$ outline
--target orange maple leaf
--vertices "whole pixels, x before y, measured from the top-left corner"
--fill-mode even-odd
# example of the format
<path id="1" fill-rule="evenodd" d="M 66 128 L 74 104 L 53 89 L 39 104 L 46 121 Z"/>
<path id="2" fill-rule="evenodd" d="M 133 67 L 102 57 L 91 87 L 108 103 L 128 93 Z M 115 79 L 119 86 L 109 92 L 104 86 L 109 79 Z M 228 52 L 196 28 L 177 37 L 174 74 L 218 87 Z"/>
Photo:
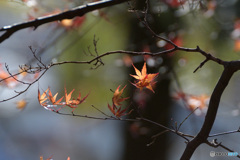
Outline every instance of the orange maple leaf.
<path id="1" fill-rule="evenodd" d="M 119 89 L 121 85 L 120 84 L 116 90 L 115 90 L 112 100 L 114 104 L 114 105 L 119 106 L 121 105 L 121 101 L 122 102 L 129 98 L 130 97 L 124 98 L 121 97 L 121 96 L 126 86 L 126 84 L 121 90 L 120 92 Z"/>
<path id="2" fill-rule="evenodd" d="M 108 103 L 108 107 L 109 109 L 113 114 L 115 116 L 118 118 L 123 117 L 121 116 L 129 115 L 132 111 L 131 109 L 130 111 L 126 113 L 126 111 L 127 111 L 129 107 L 126 108 L 122 110 L 121 105 L 118 109 L 117 106 L 113 103 L 111 107 Z"/>
<path id="3" fill-rule="evenodd" d="M 60 102 L 62 101 L 63 97 L 56 101 L 56 98 L 58 94 L 57 92 L 53 97 L 52 94 L 52 93 L 50 89 L 49 88 L 48 97 L 48 98 L 53 105 L 62 105 Z"/>
<path id="4" fill-rule="evenodd" d="M 38 90 L 38 100 L 40 105 L 44 107 L 48 106 L 47 105 L 46 99 L 47 100 L 48 99 L 47 96 L 47 92 L 49 89 L 49 88 L 44 92 L 43 93 L 41 96 L 39 89 Z"/>
<path id="5" fill-rule="evenodd" d="M 72 112 L 78 107 L 76 106 L 84 102 L 86 98 L 87 98 L 89 94 L 88 94 L 84 97 L 81 99 L 81 94 L 79 91 L 79 95 L 77 99 L 76 100 L 74 99 L 71 100 L 71 98 L 72 94 L 75 89 L 74 89 L 68 94 L 67 95 L 67 91 L 65 87 L 65 100 L 64 105 L 69 106 L 67 107 L 73 108 Z"/>
<path id="6" fill-rule="evenodd" d="M 57 100 L 56 98 L 57 98 L 58 93 L 57 93 L 53 96 L 52 92 L 51 91 L 48 86 L 48 88 L 41 96 L 39 89 L 38 92 L 38 100 L 41 106 L 43 106 L 45 109 L 57 112 L 64 107 L 67 106 L 71 108 L 75 108 L 71 111 L 73 112 L 77 106 L 78 105 L 85 101 L 89 94 L 88 94 L 84 97 L 81 100 L 81 94 L 79 91 L 79 95 L 77 99 L 71 99 L 74 89 L 68 94 L 66 89 L 65 87 L 65 92 L 64 99 L 65 97 L 65 102 L 62 102 L 63 97 Z M 60 106 L 58 105 L 63 106 L 58 109 L 55 108 L 58 106 Z M 53 108 L 55 109 L 51 109 L 51 107 Z M 48 103 L 51 102 L 51 104 Z"/>
<path id="7" fill-rule="evenodd" d="M 133 75 L 129 74 L 136 79 L 137 79 L 137 82 L 133 83 L 132 84 L 141 90 L 146 87 L 146 88 L 150 90 L 154 93 L 153 86 L 156 82 L 154 80 L 158 74 L 158 73 L 151 74 L 147 74 L 146 63 L 147 62 L 145 62 L 141 72 L 132 64 L 133 68 L 134 67 L 136 74 L 137 75 Z"/>

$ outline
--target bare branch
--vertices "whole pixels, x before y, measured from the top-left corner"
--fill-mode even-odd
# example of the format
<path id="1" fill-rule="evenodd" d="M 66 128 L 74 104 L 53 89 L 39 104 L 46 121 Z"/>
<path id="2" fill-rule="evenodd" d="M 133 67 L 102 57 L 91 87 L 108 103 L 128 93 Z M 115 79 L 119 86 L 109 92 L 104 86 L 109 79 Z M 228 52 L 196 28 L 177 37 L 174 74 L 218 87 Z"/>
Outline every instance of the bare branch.
<path id="1" fill-rule="evenodd" d="M 200 108 L 196 107 L 188 116 L 184 118 L 184 119 L 176 129 L 178 132 L 179 130 L 185 121 L 198 109 Z"/>
<path id="2" fill-rule="evenodd" d="M 210 59 L 207 58 L 202 62 L 200 64 L 193 72 L 194 74 L 198 69 L 202 68 L 202 66 Z"/>
<path id="3" fill-rule="evenodd" d="M 171 129 L 163 125 L 148 119 L 144 118 L 135 118 L 138 120 L 144 121 L 158 126 L 170 132 L 174 133 L 188 141 L 189 141 L 189 139 L 185 137 L 192 137 L 194 136 L 184 134 L 184 133 L 178 131 L 173 129 Z"/>
<path id="4" fill-rule="evenodd" d="M 30 83 L 25 82 L 18 79 L 13 75 L 11 73 L 9 70 L 9 68 L 7 64 L 5 64 L 5 67 L 7 71 L 10 76 L 10 78 L 12 78 L 16 81 L 20 83 L 29 85 Z"/>
<path id="5" fill-rule="evenodd" d="M 102 114 L 106 116 L 107 117 L 112 117 L 108 115 L 99 109 L 97 108 L 93 105 L 90 106 L 92 107 Z"/>
<path id="6" fill-rule="evenodd" d="M 240 132 L 240 129 L 236 130 L 230 131 L 214 134 L 207 136 L 209 137 L 214 137 L 224 135 L 236 133 Z"/>
<path id="7" fill-rule="evenodd" d="M 97 117 L 93 116 L 85 115 L 74 114 L 73 112 L 69 113 L 65 113 L 53 110 L 51 110 L 55 113 L 62 115 L 71 116 L 75 117 L 84 118 L 100 120 L 115 120 L 124 121 L 135 122 L 144 121 L 158 126 L 162 128 L 166 129 L 165 132 L 169 131 L 176 134 L 177 135 L 183 138 L 188 141 L 189 141 L 189 139 L 185 137 L 189 137 L 193 138 L 194 136 L 182 133 L 183 132 L 176 131 L 169 128 L 156 122 L 150 120 L 145 118 L 128 119 L 119 118 L 111 116 L 103 117 Z M 157 137 L 157 135 L 153 136 L 153 138 L 157 138 L 159 135 L 159 133 Z M 102 113 L 103 113 L 103 112 L 97 109 L 99 111 Z"/>
<path id="8" fill-rule="evenodd" d="M 28 85 L 25 89 L 19 92 L 15 92 L 18 93 L 16 95 L 6 99 L 0 100 L 0 103 L 3 102 L 11 100 L 21 95 L 27 91 L 30 87 L 38 81 L 39 81 L 39 79 L 49 70 L 47 69 L 43 71 L 43 72 L 36 80 L 29 84 Z"/>

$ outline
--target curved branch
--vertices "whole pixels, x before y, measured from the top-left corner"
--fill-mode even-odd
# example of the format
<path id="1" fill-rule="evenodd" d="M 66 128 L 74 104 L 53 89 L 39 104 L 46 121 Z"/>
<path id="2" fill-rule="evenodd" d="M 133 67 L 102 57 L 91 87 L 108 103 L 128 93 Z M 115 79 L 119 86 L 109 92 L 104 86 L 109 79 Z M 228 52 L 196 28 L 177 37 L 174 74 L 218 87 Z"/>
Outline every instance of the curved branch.
<path id="1" fill-rule="evenodd" d="M 51 15 L 37 18 L 37 19 L 31 21 L 20 23 L 15 24 L 7 26 L 0 28 L 0 32 L 4 32 L 5 31 L 0 37 L 0 43 L 1 43 L 8 38 L 14 33 L 18 31 L 19 30 L 31 27 L 34 27 L 35 30 L 38 26 L 51 22 L 56 21 L 60 21 L 64 19 L 71 19 L 77 16 L 82 16 L 89 12 L 99 9 L 115 5 L 128 1 L 130 0 L 102 0 L 104 1 L 100 1 L 91 3 L 74 8 L 68 11 L 63 12 L 58 14 Z"/>

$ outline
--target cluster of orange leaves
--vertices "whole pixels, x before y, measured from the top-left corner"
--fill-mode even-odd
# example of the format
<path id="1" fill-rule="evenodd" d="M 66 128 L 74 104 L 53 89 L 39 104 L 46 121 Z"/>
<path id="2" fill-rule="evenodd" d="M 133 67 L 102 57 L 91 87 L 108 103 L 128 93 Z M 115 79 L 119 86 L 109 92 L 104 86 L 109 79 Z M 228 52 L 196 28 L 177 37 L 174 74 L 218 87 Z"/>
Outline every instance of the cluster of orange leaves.
<path id="1" fill-rule="evenodd" d="M 198 108 L 200 112 L 193 112 L 198 115 L 204 114 L 202 113 L 207 109 L 208 105 L 208 102 L 210 97 L 204 94 L 198 96 L 194 95 L 187 94 L 182 92 L 177 92 L 173 97 L 174 99 L 179 100 L 183 100 L 187 106 L 187 109 L 191 110 L 189 111 L 194 111 Z"/>
<path id="2" fill-rule="evenodd" d="M 119 85 L 117 89 L 116 89 L 112 98 L 112 105 L 107 104 L 109 105 L 108 106 L 109 110 L 113 113 L 113 115 L 119 118 L 123 116 L 127 115 L 131 113 L 131 111 L 127 113 L 125 112 L 127 111 L 129 107 L 127 107 L 124 109 L 122 109 L 122 104 L 120 103 L 126 100 L 130 98 L 129 97 L 123 98 L 122 97 L 123 92 L 126 86 L 121 89 L 121 91 L 119 91 L 120 85 Z"/>
<path id="3" fill-rule="evenodd" d="M 89 94 L 88 93 L 85 97 L 81 98 L 81 94 L 79 91 L 79 97 L 78 95 L 77 99 L 72 98 L 72 94 L 75 89 L 74 89 L 68 94 L 66 89 L 65 87 L 65 92 L 64 96 L 57 100 L 57 97 L 58 93 L 57 93 L 53 96 L 52 92 L 51 91 L 49 87 L 48 89 L 41 94 L 40 93 L 39 89 L 38 92 L 38 100 L 41 106 L 43 106 L 45 109 L 57 112 L 64 107 L 67 106 L 71 108 L 73 108 L 72 113 L 77 107 L 77 106 L 84 102 L 86 98 L 87 98 Z M 62 106 L 58 109 L 56 107 L 58 106 Z M 63 98 L 65 98 L 65 101 L 62 102 Z"/>
<path id="4" fill-rule="evenodd" d="M 144 89 L 142 88 L 146 88 L 150 90 L 154 93 L 153 86 L 155 85 L 156 81 L 154 81 L 158 73 L 151 74 L 147 74 L 147 72 L 146 63 L 144 63 L 143 67 L 141 71 L 141 72 L 132 64 L 133 68 L 134 67 L 136 74 L 137 75 L 130 75 L 136 79 L 137 80 L 133 83 L 132 83 L 135 87 L 139 88 L 141 92 Z M 108 105 L 109 110 L 117 117 L 119 118 L 126 115 L 130 114 L 133 111 L 125 112 L 127 111 L 129 107 L 127 107 L 124 109 L 122 109 L 122 105 L 121 103 L 126 100 L 130 98 L 129 97 L 125 98 L 122 97 L 123 92 L 126 87 L 126 84 L 120 91 L 120 84 L 117 89 L 116 89 L 112 98 L 112 105 Z"/>
<path id="5" fill-rule="evenodd" d="M 84 102 L 86 98 L 87 98 L 89 94 L 88 93 L 85 97 L 81 98 L 81 94 L 79 91 L 79 97 L 78 95 L 77 99 L 72 98 L 72 94 L 74 90 L 74 89 L 69 93 L 68 94 L 66 88 L 64 88 L 65 92 L 64 96 L 58 99 L 57 98 L 58 93 L 54 94 L 53 96 L 52 92 L 49 87 L 41 94 L 39 90 L 38 91 L 38 98 L 39 104 L 45 108 L 45 109 L 57 112 L 61 109 L 66 106 L 73 108 L 72 113 L 77 107 L 77 106 Z M 158 74 L 159 73 L 151 74 L 147 74 L 146 64 L 145 62 L 141 72 L 132 64 L 132 65 L 135 69 L 136 75 L 130 75 L 136 79 L 136 82 L 132 83 L 135 86 L 141 90 L 144 88 L 146 88 L 154 92 L 153 87 L 156 82 L 154 80 Z M 130 97 L 124 98 L 122 96 L 123 92 L 126 87 L 125 85 L 120 91 L 120 84 L 117 89 L 115 91 L 112 98 L 112 105 L 107 104 L 109 109 L 113 114 L 113 115 L 119 118 L 123 116 L 127 115 L 131 113 L 131 111 L 127 113 L 127 111 L 129 107 L 127 107 L 124 109 L 122 109 L 122 102 L 127 100 Z M 19 101 L 19 106 L 21 106 L 22 102 L 20 103 Z M 57 109 L 58 105 L 59 106 L 61 107 Z M 62 100 L 65 99 L 64 101 Z"/>

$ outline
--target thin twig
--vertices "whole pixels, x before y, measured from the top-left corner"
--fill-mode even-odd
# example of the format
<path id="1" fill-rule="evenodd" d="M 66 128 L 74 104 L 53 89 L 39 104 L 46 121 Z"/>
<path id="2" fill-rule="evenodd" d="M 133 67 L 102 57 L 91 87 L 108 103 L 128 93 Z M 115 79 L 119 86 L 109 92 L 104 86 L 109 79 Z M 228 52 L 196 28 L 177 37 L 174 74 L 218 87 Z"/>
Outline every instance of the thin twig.
<path id="1" fill-rule="evenodd" d="M 196 111 L 199 107 L 196 107 L 188 116 L 184 118 L 184 119 L 180 124 L 177 129 L 178 132 L 179 130 L 185 121 Z"/>
<path id="2" fill-rule="evenodd" d="M 99 112 L 108 117 L 112 117 L 108 115 L 99 109 L 97 108 L 93 105 L 90 106 L 92 107 L 98 111 Z"/>
<path id="3" fill-rule="evenodd" d="M 0 100 L 0 103 L 3 102 L 11 100 L 21 95 L 27 91 L 30 87 L 38 81 L 39 81 L 39 79 L 49 70 L 47 69 L 43 71 L 43 72 L 36 80 L 29 84 L 28 85 L 24 90 L 20 91 L 15 91 L 17 94 L 11 97 L 6 99 Z"/>
<path id="4" fill-rule="evenodd" d="M 224 135 L 236 133 L 240 132 L 239 128 L 238 130 L 229 131 L 215 134 L 210 135 L 207 137 L 214 137 Z"/>
<path id="5" fill-rule="evenodd" d="M 205 63 L 208 62 L 209 59 L 207 58 L 202 62 L 200 64 L 193 72 L 194 74 L 198 69 L 202 68 Z"/>
<path id="6" fill-rule="evenodd" d="M 220 142 L 217 142 L 217 139 L 213 139 L 213 141 L 212 142 L 206 141 L 206 145 L 207 144 L 210 146 L 215 148 L 220 147 L 230 152 L 235 152 L 235 151 L 227 147 Z M 236 155 L 236 157 L 240 158 L 240 155 Z"/>

